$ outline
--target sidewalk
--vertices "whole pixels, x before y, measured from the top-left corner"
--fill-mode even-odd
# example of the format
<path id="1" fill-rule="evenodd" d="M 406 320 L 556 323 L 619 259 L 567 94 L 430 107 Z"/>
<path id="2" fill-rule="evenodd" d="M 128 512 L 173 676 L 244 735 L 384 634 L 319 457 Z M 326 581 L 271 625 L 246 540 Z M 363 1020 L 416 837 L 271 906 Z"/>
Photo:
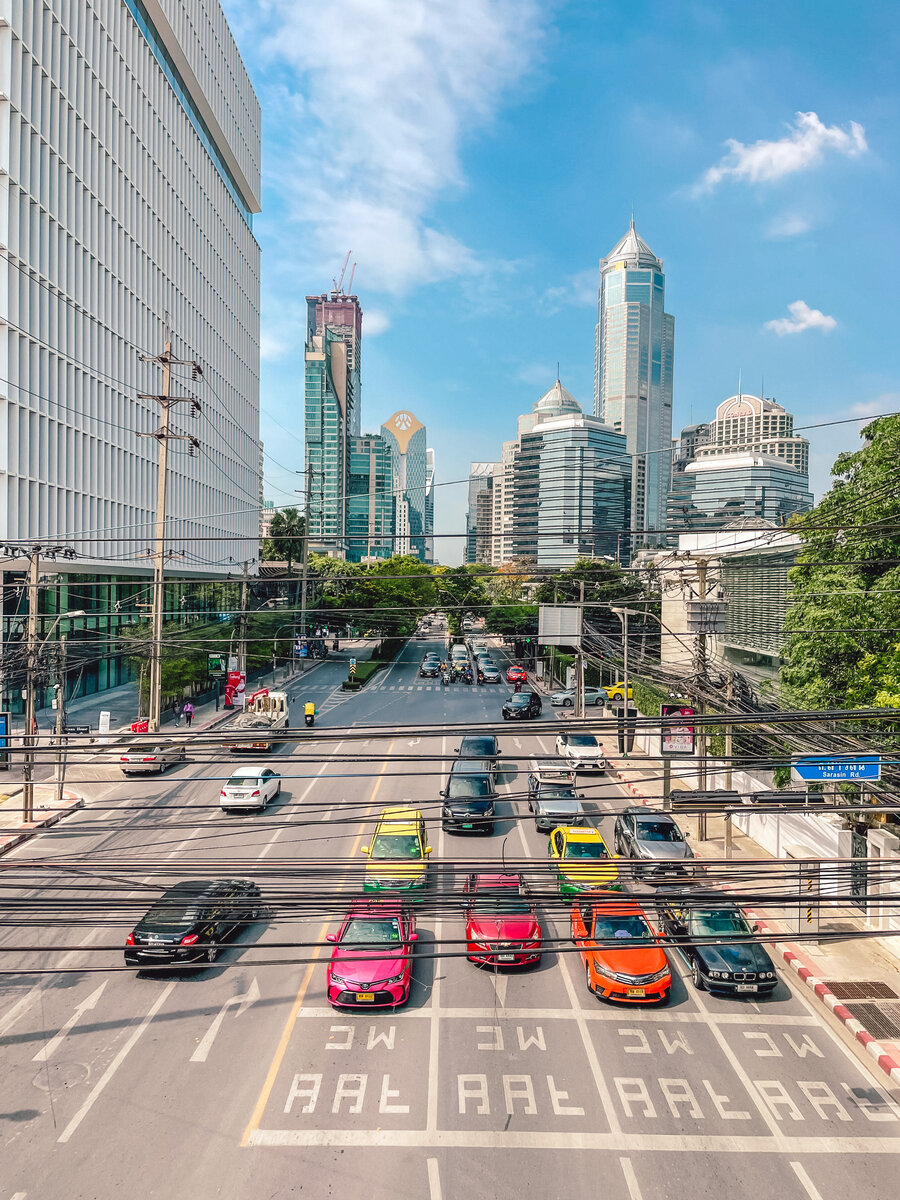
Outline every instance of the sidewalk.
<path id="1" fill-rule="evenodd" d="M 747 915 L 759 925 L 762 932 L 772 935 L 772 948 L 847 1029 L 894 1082 L 900 1082 L 900 940 L 872 937 L 872 929 L 853 902 L 837 897 L 820 908 L 820 932 L 847 935 L 845 940 L 817 943 L 789 941 L 793 927 L 785 911 L 759 907 L 746 909 Z M 678 823 L 689 835 L 697 859 L 740 862 L 791 861 L 777 859 L 732 823 L 732 859 L 725 860 L 725 820 L 719 816 L 707 815 L 707 839 L 699 841 L 699 817 L 680 813 Z M 611 753 L 611 743 L 604 746 L 612 775 L 641 803 L 661 808 L 662 770 L 640 751 L 631 752 L 627 759 Z M 672 779 L 672 789 L 684 788 L 678 779 Z M 853 937 L 860 932 L 871 935 L 865 938 Z"/>

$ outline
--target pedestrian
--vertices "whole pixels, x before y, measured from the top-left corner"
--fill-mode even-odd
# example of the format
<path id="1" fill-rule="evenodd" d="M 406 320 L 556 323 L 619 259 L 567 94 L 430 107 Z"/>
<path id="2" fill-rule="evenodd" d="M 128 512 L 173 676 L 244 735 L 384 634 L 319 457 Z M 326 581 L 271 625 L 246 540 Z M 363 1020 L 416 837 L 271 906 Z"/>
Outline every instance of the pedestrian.
<path id="1" fill-rule="evenodd" d="M 191 726 L 194 713 L 194 707 L 190 701 L 188 701 L 183 706 L 182 710 L 186 725 L 189 727 Z"/>
<path id="2" fill-rule="evenodd" d="M 173 707 L 173 710 L 175 718 L 175 725 L 180 726 L 184 709 L 184 704 L 180 701 L 176 701 Z"/>

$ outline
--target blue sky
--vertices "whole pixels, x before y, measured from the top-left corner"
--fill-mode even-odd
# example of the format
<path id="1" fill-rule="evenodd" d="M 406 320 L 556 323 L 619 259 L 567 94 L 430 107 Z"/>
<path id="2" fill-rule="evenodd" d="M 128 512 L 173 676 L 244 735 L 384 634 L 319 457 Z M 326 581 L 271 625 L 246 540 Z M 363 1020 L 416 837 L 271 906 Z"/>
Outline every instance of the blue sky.
<path id="1" fill-rule="evenodd" d="M 267 495 L 279 505 L 291 502 L 302 465 L 304 295 L 326 290 L 349 249 L 357 265 L 354 286 L 364 305 L 363 426 L 374 430 L 398 408 L 410 408 L 427 426 L 439 483 L 464 478 L 470 460 L 493 460 L 521 414 L 554 380 L 558 360 L 563 383 L 591 411 L 597 263 L 626 231 L 633 204 L 638 231 L 665 263 L 668 310 L 676 316 L 675 426 L 710 417 L 743 375 L 744 390 L 774 396 L 804 424 L 900 409 L 895 289 L 885 273 L 897 259 L 900 24 L 894 2 L 826 0 L 750 4 L 581 0 L 344 0 L 340 5 L 296 0 L 222 0 L 264 108 L 263 211 L 254 221 L 263 256 L 261 423 L 267 451 Z M 856 444 L 859 424 L 807 432 L 812 444 L 811 485 L 821 496 L 835 454 Z M 441 485 L 436 492 L 436 532 L 456 535 L 464 526 L 465 487 Z M 459 561 L 459 542 L 438 537 L 438 557 Z"/>

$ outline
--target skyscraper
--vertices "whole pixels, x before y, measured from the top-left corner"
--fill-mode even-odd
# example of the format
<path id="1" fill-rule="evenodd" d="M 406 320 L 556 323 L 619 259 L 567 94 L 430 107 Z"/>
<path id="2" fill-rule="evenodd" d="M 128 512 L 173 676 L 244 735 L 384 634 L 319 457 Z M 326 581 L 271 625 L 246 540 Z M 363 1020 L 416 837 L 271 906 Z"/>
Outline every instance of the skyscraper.
<path id="1" fill-rule="evenodd" d="M 483 550 L 483 545 L 479 543 L 479 497 L 483 494 L 492 493 L 493 474 L 497 464 L 490 462 L 472 462 L 470 466 L 468 485 L 466 525 L 466 543 L 464 553 L 464 561 L 470 564 L 491 559 L 479 559 L 479 550 Z M 482 527 L 485 519 L 482 510 Z"/>
<path id="2" fill-rule="evenodd" d="M 636 233 L 633 219 L 628 232 L 600 264 L 600 285 L 595 347 L 595 416 L 625 436 L 632 469 L 630 528 L 635 531 L 633 545 L 654 544 L 661 539 L 653 534 L 666 528 L 666 502 L 670 476 L 674 347 L 674 317 L 665 312 L 665 279 L 662 262 Z"/>
<path id="3" fill-rule="evenodd" d="M 426 486 L 425 509 L 425 562 L 433 565 L 435 552 L 434 539 L 434 487 L 435 465 L 435 453 L 433 448 L 427 448 L 426 453 Z"/>
<path id="4" fill-rule="evenodd" d="M 346 554 L 347 498 L 349 494 L 350 440 L 360 431 L 362 310 L 357 296 L 334 291 L 320 296 L 307 296 L 307 336 L 305 358 L 305 449 L 310 539 L 315 549 L 340 556 Z"/>
<path id="5" fill-rule="evenodd" d="M 426 505 L 428 470 L 427 466 L 426 427 L 410 412 L 401 410 L 391 416 L 381 427 L 381 434 L 391 449 L 392 461 L 395 522 L 395 554 L 413 554 L 424 562 L 426 558 Z"/>
<path id="6" fill-rule="evenodd" d="M 740 393 L 730 397 L 718 406 L 715 419 L 706 426 L 706 437 L 697 441 L 692 456 L 698 459 L 739 452 L 754 452 L 777 456 L 806 475 L 809 464 L 809 440 L 794 434 L 793 415 L 773 399 Z"/>
<path id="7" fill-rule="evenodd" d="M 350 438 L 349 469 L 348 475 L 346 561 L 355 562 L 388 558 L 393 554 L 394 508 L 392 489 L 392 451 L 384 437 L 375 433 Z"/>

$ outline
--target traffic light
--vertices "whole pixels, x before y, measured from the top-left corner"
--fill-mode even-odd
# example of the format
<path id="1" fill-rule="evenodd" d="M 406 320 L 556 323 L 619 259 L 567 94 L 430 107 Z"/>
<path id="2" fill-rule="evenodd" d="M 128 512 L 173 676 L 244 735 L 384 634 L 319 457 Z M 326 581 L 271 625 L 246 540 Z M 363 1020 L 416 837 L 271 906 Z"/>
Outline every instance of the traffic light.
<path id="1" fill-rule="evenodd" d="M 525 640 L 526 645 L 530 645 L 532 641 L 532 640 L 531 636 L 526 636 L 524 640 Z"/>

